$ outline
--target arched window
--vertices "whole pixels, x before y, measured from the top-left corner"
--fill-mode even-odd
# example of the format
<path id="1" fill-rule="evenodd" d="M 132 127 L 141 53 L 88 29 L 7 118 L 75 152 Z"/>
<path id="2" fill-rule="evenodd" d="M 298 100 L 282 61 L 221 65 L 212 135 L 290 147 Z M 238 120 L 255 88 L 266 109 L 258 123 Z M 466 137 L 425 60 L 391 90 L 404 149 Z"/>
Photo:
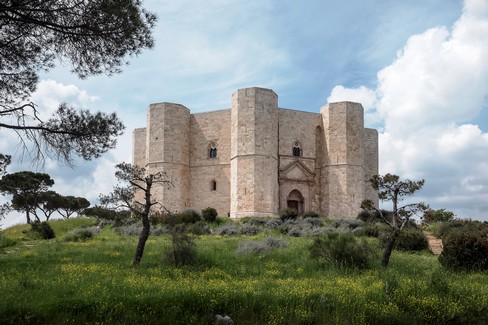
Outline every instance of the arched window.
<path id="1" fill-rule="evenodd" d="M 298 157 L 302 156 L 302 152 L 300 143 L 297 141 L 296 140 L 293 146 L 293 156 Z"/>
<path id="2" fill-rule="evenodd" d="M 209 158 L 216 158 L 217 156 L 217 149 L 215 143 L 211 142 L 213 143 L 210 143 L 209 148 Z"/>
<path id="3" fill-rule="evenodd" d="M 212 180 L 211 183 L 211 191 L 216 191 L 217 187 L 217 184 L 215 180 Z"/>

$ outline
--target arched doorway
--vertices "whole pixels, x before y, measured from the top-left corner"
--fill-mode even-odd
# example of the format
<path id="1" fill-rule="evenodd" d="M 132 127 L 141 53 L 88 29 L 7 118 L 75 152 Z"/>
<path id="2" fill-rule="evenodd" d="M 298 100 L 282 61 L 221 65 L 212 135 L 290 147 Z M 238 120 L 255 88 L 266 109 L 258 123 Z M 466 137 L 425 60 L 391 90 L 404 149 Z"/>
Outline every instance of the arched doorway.
<path id="1" fill-rule="evenodd" d="M 293 189 L 289 194 L 287 198 L 287 208 L 289 208 L 297 210 L 299 214 L 303 214 L 304 212 L 304 199 L 302 194 L 297 189 Z"/>

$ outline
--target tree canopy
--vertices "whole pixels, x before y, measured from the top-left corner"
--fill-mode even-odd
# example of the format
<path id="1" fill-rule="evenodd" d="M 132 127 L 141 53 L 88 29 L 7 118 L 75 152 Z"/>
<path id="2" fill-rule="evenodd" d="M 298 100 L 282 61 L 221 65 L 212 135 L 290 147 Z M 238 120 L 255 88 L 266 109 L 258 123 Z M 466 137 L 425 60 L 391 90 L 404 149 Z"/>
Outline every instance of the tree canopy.
<path id="1" fill-rule="evenodd" d="M 24 211 L 26 214 L 27 223 L 31 222 L 30 217 L 30 213 L 34 211 L 37 207 L 39 197 L 40 193 L 47 191 L 48 188 L 54 185 L 54 181 L 48 174 L 42 173 L 38 173 L 26 171 L 8 174 L 3 176 L 0 181 L 0 193 L 4 195 L 7 194 L 13 196 L 12 201 L 12 208 L 19 211 Z"/>
<path id="2" fill-rule="evenodd" d="M 61 105 L 51 118 L 41 120 L 36 104 L 30 101 L 31 94 L 35 91 L 39 77 L 38 73 L 53 68 L 56 62 L 71 66 L 71 72 L 82 78 L 103 73 L 110 75 L 120 72 L 128 56 L 138 55 L 142 50 L 153 46 L 152 30 L 156 20 L 155 15 L 143 9 L 140 0 L 94 0 L 90 1 L 76 0 L 8 0 L 0 2 L 0 93 L 0 129 L 10 129 L 17 133 L 24 148 L 38 161 L 48 156 L 72 164 L 74 154 L 88 160 L 98 157 L 116 144 L 116 137 L 120 135 L 124 127 L 115 114 L 92 113 L 88 110 L 78 110 L 65 104 Z M 0 159 L 0 173 L 2 168 Z"/>

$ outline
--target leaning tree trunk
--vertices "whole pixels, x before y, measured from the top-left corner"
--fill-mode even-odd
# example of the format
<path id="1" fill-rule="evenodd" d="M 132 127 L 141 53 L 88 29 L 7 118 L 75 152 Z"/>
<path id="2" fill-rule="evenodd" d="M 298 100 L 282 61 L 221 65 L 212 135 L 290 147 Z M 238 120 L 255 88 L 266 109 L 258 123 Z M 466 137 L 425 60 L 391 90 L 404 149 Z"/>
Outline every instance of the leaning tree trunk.
<path id="1" fill-rule="evenodd" d="M 142 220 L 143 228 L 139 237 L 138 245 L 137 246 L 136 251 L 132 265 L 135 266 L 139 265 L 142 258 L 146 242 L 149 236 L 150 232 L 150 224 L 148 219 L 148 215 L 142 217 Z"/>
<path id="2" fill-rule="evenodd" d="M 150 193 L 152 185 L 153 175 L 148 175 L 145 180 L 146 184 L 145 195 L 145 203 L 144 210 L 141 215 L 143 228 L 140 235 L 134 258 L 132 265 L 134 266 L 138 266 L 142 258 L 146 242 L 150 234 L 150 230 L 149 215 L 151 207 L 151 195 Z"/>
<path id="3" fill-rule="evenodd" d="M 400 230 L 396 229 L 391 233 L 391 235 L 388 240 L 385 248 L 381 262 L 382 267 L 387 267 L 389 263 L 389 260 L 397 239 L 399 235 L 399 231 Z"/>

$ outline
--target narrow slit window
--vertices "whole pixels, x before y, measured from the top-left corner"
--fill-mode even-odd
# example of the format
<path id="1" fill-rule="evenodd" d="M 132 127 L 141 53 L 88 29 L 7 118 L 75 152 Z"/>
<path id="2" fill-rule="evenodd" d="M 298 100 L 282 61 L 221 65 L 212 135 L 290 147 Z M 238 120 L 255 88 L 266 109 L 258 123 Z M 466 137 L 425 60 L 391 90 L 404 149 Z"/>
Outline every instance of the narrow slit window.
<path id="1" fill-rule="evenodd" d="M 293 152 L 293 156 L 298 157 L 299 157 L 303 154 L 302 153 L 301 147 L 299 142 L 295 142 L 294 144 L 292 154 Z"/>
<path id="2" fill-rule="evenodd" d="M 214 180 L 212 180 L 211 185 L 211 191 L 216 191 L 217 187 L 217 182 Z"/>
<path id="3" fill-rule="evenodd" d="M 209 158 L 216 158 L 217 156 L 217 149 L 215 144 L 213 143 L 211 143 L 209 149 Z"/>

